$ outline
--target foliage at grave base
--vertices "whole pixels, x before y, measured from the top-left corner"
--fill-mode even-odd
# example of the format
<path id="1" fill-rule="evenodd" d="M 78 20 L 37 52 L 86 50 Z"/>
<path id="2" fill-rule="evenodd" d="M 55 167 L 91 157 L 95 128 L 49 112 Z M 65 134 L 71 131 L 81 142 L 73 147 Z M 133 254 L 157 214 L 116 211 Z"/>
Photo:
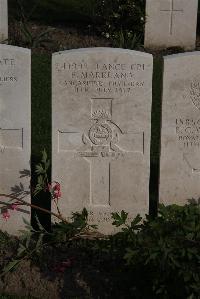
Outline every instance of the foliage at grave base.
<path id="1" fill-rule="evenodd" d="M 199 299 L 200 289 L 200 206 L 196 203 L 192 203 L 181 207 L 176 205 L 166 206 L 160 205 L 158 216 L 154 219 L 148 216 L 142 223 L 139 215 L 129 224 L 127 223 L 128 213 L 123 211 L 119 214 L 113 213 L 113 225 L 120 227 L 122 231 L 110 237 L 105 237 L 89 239 L 82 238 L 81 232 L 87 235 L 89 228 L 87 224 L 87 211 L 85 210 L 80 214 L 75 213 L 71 223 L 60 223 L 53 227 L 52 233 L 46 232 L 39 224 L 39 231 L 34 231 L 29 227 L 30 231 L 20 243 L 17 260 L 29 257 L 36 263 L 43 261 L 48 246 L 53 246 L 59 249 L 66 245 L 66 251 L 70 248 L 79 248 L 84 259 L 89 256 L 89 264 L 95 267 L 108 267 L 115 277 L 119 275 L 119 280 L 122 279 L 121 292 L 120 296 L 124 294 L 130 294 L 130 298 L 143 299 L 167 299 L 171 298 L 176 299 Z M 5 272 L 9 271 L 15 263 L 4 269 Z M 113 282 L 113 289 L 118 288 Z"/>
<path id="2" fill-rule="evenodd" d="M 15 269 L 19 264 L 25 260 L 30 259 L 34 262 L 39 262 L 43 252 L 48 246 L 55 246 L 61 244 L 70 242 L 74 239 L 81 238 L 82 234 L 86 234 L 90 230 L 97 227 L 94 225 L 88 225 L 87 221 L 88 215 L 86 208 L 80 213 L 77 212 L 72 214 L 71 221 L 67 222 L 63 222 L 55 223 L 52 228 L 51 232 L 47 231 L 40 223 L 38 217 L 36 220 L 39 228 L 35 229 L 23 218 L 25 225 L 25 229 L 20 231 L 21 235 L 18 241 L 18 245 L 17 252 L 16 256 L 14 257 L 5 265 L 0 274 L 0 277 Z M 3 233 L 0 233 L 0 237 L 5 241 L 7 236 Z"/>
<path id="3" fill-rule="evenodd" d="M 167 207 L 160 205 L 158 216 L 154 220 L 147 216 L 143 224 L 139 224 L 141 219 L 139 216 L 129 225 L 126 224 L 127 214 L 122 213 L 121 215 L 115 214 L 113 216 L 115 220 L 114 223 L 117 226 L 122 227 L 123 232 L 113 237 L 117 245 L 116 252 L 120 252 L 123 256 L 130 274 L 133 278 L 133 282 L 131 289 L 134 298 L 148 298 L 148 293 L 150 298 L 160 298 L 164 299 L 171 298 L 177 298 L 198 299 L 200 295 L 200 208 L 198 204 L 192 203 L 181 207 L 176 205 L 172 205 Z"/>
<path id="4" fill-rule="evenodd" d="M 145 19 L 145 0 L 97 0 L 96 17 L 98 22 L 99 30 L 104 36 L 113 40 L 114 45 L 118 47 L 133 49 L 138 45 L 141 45 L 143 40 Z"/>
<path id="5" fill-rule="evenodd" d="M 128 214 L 123 210 L 121 213 L 112 213 L 113 225 L 121 229 L 122 231 L 112 236 L 104 236 L 96 234 L 91 239 L 91 233 L 94 233 L 95 226 L 88 225 L 88 214 L 85 208 L 81 213 L 73 213 L 71 221 L 67 221 L 61 214 L 57 204 L 58 214 L 52 213 L 60 222 L 53 225 L 52 230 L 48 231 L 42 226 L 37 217 L 37 229 L 32 228 L 29 223 L 26 223 L 27 230 L 22 231 L 22 236 L 19 240 L 17 249 L 17 253 L 8 263 L 4 263 L 3 276 L 15 268 L 26 259 L 29 259 L 40 266 L 48 258 L 47 251 L 51 248 L 57 249 L 59 257 L 61 248 L 65 250 L 65 257 L 70 249 L 80 249 L 82 261 L 87 260 L 85 264 L 97 268 L 108 267 L 104 270 L 112 272 L 112 287 L 107 292 L 108 298 L 115 293 L 116 288 L 119 298 L 123 298 L 127 293 L 130 294 L 129 298 L 144 299 L 167 299 L 171 298 L 176 299 L 199 299 L 200 289 L 200 199 L 197 203 L 193 200 L 191 203 L 184 206 L 173 205 L 169 206 L 160 205 L 158 212 L 158 216 L 155 218 L 148 216 L 142 221 L 142 217 L 137 215 L 130 224 Z M 60 185 L 49 184 L 47 172 L 50 164 L 45 151 L 43 151 L 42 156 L 41 163 L 36 166 L 36 172 L 38 176 L 37 184 L 35 190 L 36 194 L 48 186 L 48 192 L 52 192 L 51 197 L 58 204 Z M 56 269 L 64 273 L 70 263 L 71 266 L 73 261 L 69 259 L 61 263 Z M 0 238 L 2 245 L 8 242 L 7 235 L 3 234 Z M 120 289 L 118 290 L 119 281 L 121 281 Z"/>

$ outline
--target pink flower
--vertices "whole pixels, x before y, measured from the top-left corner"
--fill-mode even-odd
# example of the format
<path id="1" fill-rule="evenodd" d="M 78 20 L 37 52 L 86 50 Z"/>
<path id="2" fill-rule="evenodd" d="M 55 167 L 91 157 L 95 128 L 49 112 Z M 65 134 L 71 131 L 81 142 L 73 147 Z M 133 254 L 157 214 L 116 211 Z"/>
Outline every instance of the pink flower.
<path id="1" fill-rule="evenodd" d="M 17 210 L 18 209 L 18 205 L 15 203 L 10 206 L 12 210 Z"/>
<path id="2" fill-rule="evenodd" d="M 55 190 L 53 194 L 53 197 L 57 199 L 59 199 L 61 197 L 61 193 L 60 190 Z"/>
<path id="3" fill-rule="evenodd" d="M 61 197 L 60 184 L 57 182 L 53 182 L 55 183 L 48 184 L 47 190 L 48 188 L 48 190 L 51 194 L 53 199 L 57 199 L 57 200 Z"/>
<path id="4" fill-rule="evenodd" d="M 54 190 L 59 191 L 60 191 L 60 184 L 57 182 L 56 181 L 54 188 L 53 186 Z"/>
<path id="5" fill-rule="evenodd" d="M 45 189 L 45 191 L 46 191 L 50 192 L 53 199 L 57 199 L 58 200 L 61 196 L 60 188 L 60 184 L 57 182 L 51 182 L 53 183 L 48 183 L 48 184 Z"/>
<path id="6" fill-rule="evenodd" d="M 58 200 L 61 196 L 60 185 L 57 181 L 55 185 L 53 188 L 53 198 L 56 198 Z"/>
<path id="7" fill-rule="evenodd" d="M 10 213 L 7 211 L 9 210 L 6 211 L 2 213 L 3 217 L 6 221 L 10 218 Z"/>
<path id="8" fill-rule="evenodd" d="M 65 261 L 63 261 L 57 264 L 53 269 L 53 271 L 61 273 L 64 273 L 66 269 L 72 267 L 74 262 L 74 258 L 72 258 L 74 257 L 70 258 Z"/>

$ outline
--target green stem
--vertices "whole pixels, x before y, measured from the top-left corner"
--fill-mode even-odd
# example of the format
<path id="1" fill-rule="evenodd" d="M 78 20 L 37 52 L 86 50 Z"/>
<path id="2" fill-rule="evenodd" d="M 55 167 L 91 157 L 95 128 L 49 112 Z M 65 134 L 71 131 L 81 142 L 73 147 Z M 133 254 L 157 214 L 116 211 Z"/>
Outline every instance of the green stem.
<path id="1" fill-rule="evenodd" d="M 59 219 L 65 223 L 69 223 L 68 222 L 61 214 L 57 214 L 46 209 L 33 204 L 31 204 L 22 199 L 16 197 L 12 195 L 2 194 L 0 194 L 0 197 L 4 197 L 12 199 L 21 203 L 24 205 L 29 206 L 35 209 L 42 211 L 51 215 L 54 216 Z"/>

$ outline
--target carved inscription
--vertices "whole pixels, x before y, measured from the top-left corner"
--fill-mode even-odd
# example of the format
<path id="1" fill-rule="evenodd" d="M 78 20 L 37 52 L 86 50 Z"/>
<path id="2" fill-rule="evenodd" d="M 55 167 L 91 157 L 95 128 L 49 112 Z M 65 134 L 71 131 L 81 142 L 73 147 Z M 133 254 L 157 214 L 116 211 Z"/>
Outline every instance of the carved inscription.
<path id="1" fill-rule="evenodd" d="M 57 63 L 56 68 L 58 75 L 62 79 L 64 71 L 67 75 L 67 80 L 60 79 L 60 84 L 66 86 L 74 92 L 79 93 L 95 91 L 99 93 L 109 94 L 114 92 L 117 93 L 126 94 L 131 93 L 134 89 L 139 88 L 143 88 L 145 84 L 145 81 L 138 78 L 137 74 L 141 74 L 145 72 L 146 68 L 145 64 L 140 64 L 136 63 L 130 64 L 119 63 L 105 64 L 96 63 L 91 68 L 86 62 L 74 63 L 65 62 L 61 64 Z"/>
<path id="2" fill-rule="evenodd" d="M 0 67 L 5 66 L 15 66 L 15 59 L 7 58 L 0 58 Z"/>
<path id="3" fill-rule="evenodd" d="M 200 117 L 198 118 L 185 117 L 181 117 L 176 119 L 176 129 L 177 141 L 179 145 L 183 148 L 187 149 L 192 148 L 199 148 L 200 146 Z M 196 109 L 200 110 L 200 83 L 199 79 L 195 78 L 189 82 L 189 85 L 186 91 L 183 96 L 184 100 L 190 101 L 193 105 L 193 108 Z"/>
<path id="4" fill-rule="evenodd" d="M 138 152 L 144 154 L 144 136 L 143 132 L 123 131 L 118 124 L 115 124 L 112 120 L 112 111 L 113 99 L 109 98 L 95 98 L 91 100 L 91 125 L 88 131 L 83 133 L 76 131 L 72 131 L 58 130 L 58 152 L 66 151 L 67 152 L 74 152 L 75 156 L 86 157 L 99 157 L 104 158 L 110 157 L 114 158 L 123 157 L 125 153 Z"/>
<path id="5" fill-rule="evenodd" d="M 14 73 L 16 65 L 16 63 L 15 59 L 3 57 L 1 57 L 0 60 L 0 86 L 7 84 L 17 83 L 18 79 L 15 73 Z"/>
<path id="6" fill-rule="evenodd" d="M 138 152 L 144 155 L 144 132 L 124 132 L 121 130 L 119 125 L 115 124 L 112 120 L 112 105 L 113 99 L 109 98 L 93 98 L 91 101 L 91 126 L 87 133 L 83 133 L 80 140 L 80 132 L 59 131 L 58 138 L 58 151 L 74 152 L 75 157 L 80 157 L 85 159 L 90 165 L 90 206 L 99 206 L 110 207 L 110 169 L 112 160 L 122 158 L 126 155 Z M 65 143 L 64 141 L 65 134 L 67 140 Z M 120 143 L 121 135 L 123 142 Z M 82 145 L 80 147 L 80 141 L 82 141 Z M 63 146 L 66 145 L 66 150 Z M 61 140 L 63 144 L 60 144 Z M 74 148 L 72 147 L 74 142 Z"/>
<path id="7" fill-rule="evenodd" d="M 112 219 L 111 214 L 111 212 L 99 211 L 98 214 L 97 214 L 92 211 L 88 211 L 88 221 L 92 223 L 98 222 L 97 223 L 97 224 L 102 222 L 111 223 Z M 132 221 L 132 218 L 131 217 L 127 217 L 127 222 Z M 116 211 L 119 213 L 122 211 Z"/>
<path id="8" fill-rule="evenodd" d="M 94 213 L 92 210 L 88 210 L 88 223 L 96 224 L 105 223 L 111 223 L 113 219 L 112 219 L 111 215 L 112 211 L 107 211 L 109 212 L 103 211 L 99 211 Z M 130 222 L 134 219 L 132 217 L 128 216 L 127 219 L 128 222 Z M 67 217 L 67 220 L 70 221 L 71 219 L 71 217 Z M 119 213 L 122 211 L 115 211 Z"/>
<path id="9" fill-rule="evenodd" d="M 99 210 L 98 215 L 94 215 L 94 212 L 90 211 L 88 213 L 88 221 L 92 223 L 94 223 L 96 221 L 98 223 L 105 222 L 110 223 L 111 221 L 111 213 L 107 212 L 100 211 Z"/>
<path id="10" fill-rule="evenodd" d="M 199 148 L 200 146 L 200 117 L 199 119 L 179 118 L 180 119 L 176 119 L 176 126 L 177 142 L 184 148 Z"/>
<path id="11" fill-rule="evenodd" d="M 189 95 L 192 102 L 196 108 L 200 110 L 200 82 L 196 81 L 192 81 L 190 85 Z"/>

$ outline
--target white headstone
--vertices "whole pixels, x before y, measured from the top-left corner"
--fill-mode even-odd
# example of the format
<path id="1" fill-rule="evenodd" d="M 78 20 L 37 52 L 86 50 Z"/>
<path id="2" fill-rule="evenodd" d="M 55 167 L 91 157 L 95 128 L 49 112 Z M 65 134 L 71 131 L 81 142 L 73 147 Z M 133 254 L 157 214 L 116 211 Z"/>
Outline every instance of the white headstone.
<path id="1" fill-rule="evenodd" d="M 109 233 L 113 231 L 111 224 L 111 212 L 129 211 L 131 217 L 139 213 L 143 215 L 148 212 L 148 203 L 150 151 L 150 136 L 152 81 L 152 55 L 129 50 L 105 48 L 94 48 L 65 51 L 53 54 L 53 76 L 52 80 L 53 88 L 53 129 L 52 178 L 62 184 L 62 198 L 59 203 L 63 214 L 67 217 L 73 212 L 80 211 L 85 207 L 89 212 L 90 222 L 98 225 L 100 232 Z"/>
<path id="2" fill-rule="evenodd" d="M 200 186 L 199 182 L 200 176 L 200 75 L 199 71 L 200 67 L 200 52 L 189 53 L 167 56 L 164 59 L 163 97 L 162 118 L 161 145 L 160 178 L 160 202 L 167 204 L 183 204 L 188 203 L 188 199 L 198 199 L 200 196 Z"/>
<path id="3" fill-rule="evenodd" d="M 197 20 L 198 0 L 146 0 L 146 14 L 145 37 L 145 48 L 150 48 L 156 49 L 179 46 L 187 50 L 191 50 L 195 49 Z"/>
<path id="4" fill-rule="evenodd" d="M 8 13 L 7 0 L 0 0 L 0 42 L 4 41 L 8 39 Z"/>
<path id="5" fill-rule="evenodd" d="M 30 50 L 17 47 L 4 45 L 0 45 L 0 183 L 0 194 L 12 194 L 21 197 L 22 195 L 19 190 L 30 191 L 30 165 L 31 141 L 31 68 L 31 52 Z M 10 219 L 7 221 L 3 219 L 2 215 L 6 210 L 5 208 L 10 199 L 2 197 L 0 199 L 0 229 L 8 232 L 12 234 L 17 234 L 18 230 L 24 227 L 23 217 L 30 221 L 30 209 L 26 206 L 19 206 L 17 211 L 13 211 L 9 205 L 8 210 L 10 214 Z M 30 193 L 25 199 L 30 202 Z M 25 174 L 29 175 L 24 177 Z"/>

